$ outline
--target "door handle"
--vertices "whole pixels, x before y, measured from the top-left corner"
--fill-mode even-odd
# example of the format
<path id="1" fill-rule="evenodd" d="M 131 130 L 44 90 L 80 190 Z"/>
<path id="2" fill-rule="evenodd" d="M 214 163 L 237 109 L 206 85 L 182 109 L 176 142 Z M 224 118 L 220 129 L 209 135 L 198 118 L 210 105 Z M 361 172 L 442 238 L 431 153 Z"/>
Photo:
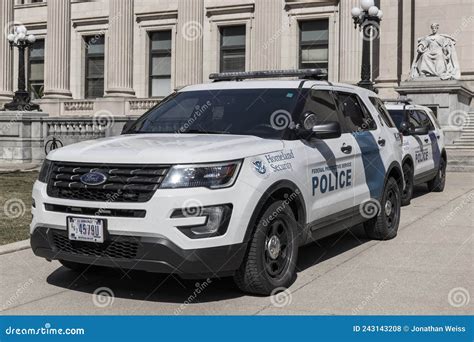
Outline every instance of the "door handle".
<path id="1" fill-rule="evenodd" d="M 426 138 L 424 139 L 425 143 L 428 143 L 430 141 L 428 140 L 430 139 Z"/>
<path id="2" fill-rule="evenodd" d="M 380 146 L 385 146 L 386 140 L 385 139 L 379 138 L 378 143 Z"/>
<path id="3" fill-rule="evenodd" d="M 437 139 L 440 139 L 440 135 L 437 135 Z"/>
<path id="4" fill-rule="evenodd" d="M 345 145 L 345 144 L 341 147 L 341 151 L 346 154 L 350 154 L 352 151 L 352 146 L 350 145 Z"/>

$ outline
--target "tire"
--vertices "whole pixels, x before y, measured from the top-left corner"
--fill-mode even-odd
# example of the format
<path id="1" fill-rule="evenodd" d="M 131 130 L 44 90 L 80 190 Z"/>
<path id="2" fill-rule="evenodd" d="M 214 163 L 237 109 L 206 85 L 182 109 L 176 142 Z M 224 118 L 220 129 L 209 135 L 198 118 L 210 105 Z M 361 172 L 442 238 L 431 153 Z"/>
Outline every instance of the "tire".
<path id="1" fill-rule="evenodd" d="M 401 196 L 400 190 L 396 180 L 392 177 L 387 180 L 385 185 L 380 206 L 377 215 L 364 223 L 364 228 L 366 233 L 369 238 L 377 240 L 388 240 L 396 237 L 400 220 Z"/>
<path id="2" fill-rule="evenodd" d="M 78 263 L 66 260 L 58 260 L 63 266 L 71 270 L 78 272 L 85 272 L 86 270 L 90 270 L 93 268 L 89 266 L 91 265 L 86 264 Z"/>
<path id="3" fill-rule="evenodd" d="M 296 263 L 299 244 L 298 245 L 297 222 L 290 208 L 281 201 L 277 201 L 270 205 L 264 212 L 256 226 L 255 230 L 249 242 L 247 253 L 240 267 L 236 272 L 234 276 L 234 280 L 236 284 L 242 291 L 253 294 L 270 295 L 275 290 L 279 288 L 287 288 L 293 283 L 296 278 Z"/>
<path id="4" fill-rule="evenodd" d="M 427 182 L 428 190 L 431 192 L 443 192 L 445 187 L 446 175 L 446 163 L 444 159 L 440 159 L 440 163 L 436 177 L 431 180 Z"/>
<path id="5" fill-rule="evenodd" d="M 413 174 L 413 169 L 410 164 L 406 163 L 403 166 L 403 171 L 405 182 L 405 188 L 402 192 L 401 199 L 401 204 L 402 206 L 406 206 L 410 204 L 413 194 L 414 181 L 413 177 L 414 173 Z"/>

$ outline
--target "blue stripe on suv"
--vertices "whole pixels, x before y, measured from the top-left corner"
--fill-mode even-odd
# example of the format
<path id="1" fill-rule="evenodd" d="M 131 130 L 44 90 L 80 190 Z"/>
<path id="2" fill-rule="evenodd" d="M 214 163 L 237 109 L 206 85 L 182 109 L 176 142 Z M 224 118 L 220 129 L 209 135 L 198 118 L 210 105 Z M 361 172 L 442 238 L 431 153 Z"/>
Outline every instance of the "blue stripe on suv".
<path id="1" fill-rule="evenodd" d="M 386 171 L 380 154 L 379 147 L 373 135 L 368 131 L 352 133 L 360 147 L 365 173 L 366 183 L 369 189 L 371 198 L 381 199 L 384 185 Z"/>
<path id="2" fill-rule="evenodd" d="M 429 132 L 429 137 L 431 141 L 433 157 L 434 165 L 436 170 L 440 169 L 439 168 L 441 155 L 439 147 L 437 140 L 437 137 L 435 132 Z"/>

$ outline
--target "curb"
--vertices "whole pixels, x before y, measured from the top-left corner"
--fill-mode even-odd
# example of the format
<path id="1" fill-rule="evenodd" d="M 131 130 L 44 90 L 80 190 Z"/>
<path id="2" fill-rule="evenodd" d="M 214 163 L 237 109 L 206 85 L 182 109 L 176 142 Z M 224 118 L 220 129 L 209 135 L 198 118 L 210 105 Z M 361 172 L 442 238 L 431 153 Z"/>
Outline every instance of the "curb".
<path id="1" fill-rule="evenodd" d="M 0 246 L 0 255 L 8 254 L 11 253 L 31 248 L 29 239 L 25 239 L 27 240 L 24 240 L 8 244 Z"/>

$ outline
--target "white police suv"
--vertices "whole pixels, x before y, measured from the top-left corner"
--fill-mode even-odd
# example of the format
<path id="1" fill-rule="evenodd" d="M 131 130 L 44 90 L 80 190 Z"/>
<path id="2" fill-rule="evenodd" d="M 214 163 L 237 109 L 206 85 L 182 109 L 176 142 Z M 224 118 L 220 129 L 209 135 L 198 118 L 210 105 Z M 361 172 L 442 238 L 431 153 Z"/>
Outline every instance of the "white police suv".
<path id="1" fill-rule="evenodd" d="M 445 176 L 447 164 L 447 156 L 444 144 L 444 134 L 435 116 L 430 108 L 423 106 L 410 104 L 410 100 L 402 98 L 395 100 L 386 100 L 386 107 L 397 128 L 404 135 L 403 142 L 403 160 L 402 165 L 405 182 L 405 186 L 402 195 L 402 205 L 408 205 L 411 201 L 414 185 L 423 183 L 427 183 L 429 191 L 442 192 L 445 186 Z"/>
<path id="2" fill-rule="evenodd" d="M 213 83 L 189 86 L 173 94 L 126 127 L 120 136 L 78 143 L 51 152 L 43 164 L 38 181 L 34 184 L 31 232 L 31 243 L 34 253 L 49 260 L 56 259 L 72 270 L 85 270 L 92 265 L 170 273 L 190 278 L 233 275 L 240 289 L 252 293 L 269 294 L 277 288 L 290 286 L 294 280 L 299 246 L 363 222 L 367 233 L 373 239 L 389 239 L 396 236 L 400 218 L 401 194 L 403 184 L 401 140 L 400 133 L 390 125 L 381 101 L 374 93 L 357 87 L 320 81 L 324 74 L 321 69 L 305 70 L 212 74 Z M 299 79 L 274 80 L 279 77 Z"/>

